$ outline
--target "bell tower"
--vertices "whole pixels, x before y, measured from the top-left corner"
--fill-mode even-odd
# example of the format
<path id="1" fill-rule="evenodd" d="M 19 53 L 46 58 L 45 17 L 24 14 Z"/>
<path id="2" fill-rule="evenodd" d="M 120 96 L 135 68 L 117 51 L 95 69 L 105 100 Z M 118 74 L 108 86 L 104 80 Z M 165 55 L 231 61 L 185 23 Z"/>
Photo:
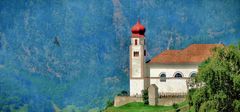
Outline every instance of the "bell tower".
<path id="1" fill-rule="evenodd" d="M 145 85 L 146 85 L 144 80 L 145 74 L 145 58 L 146 54 L 145 45 L 145 34 L 144 36 L 145 31 L 145 27 L 142 25 L 141 24 L 139 20 L 137 22 L 132 28 L 131 44 L 129 48 L 130 54 L 130 96 L 136 96 L 141 95 L 141 91 L 144 89 L 146 89 Z"/>

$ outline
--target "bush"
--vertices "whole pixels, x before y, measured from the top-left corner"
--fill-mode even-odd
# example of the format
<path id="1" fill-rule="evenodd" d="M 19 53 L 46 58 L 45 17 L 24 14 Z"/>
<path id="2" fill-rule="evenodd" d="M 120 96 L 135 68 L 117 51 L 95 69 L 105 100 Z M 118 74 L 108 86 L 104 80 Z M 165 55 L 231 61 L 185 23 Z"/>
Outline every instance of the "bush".
<path id="1" fill-rule="evenodd" d="M 118 96 L 129 96 L 128 92 L 124 90 L 123 90 L 118 94 L 116 95 Z"/>
<path id="2" fill-rule="evenodd" d="M 240 100 L 234 100 L 233 107 L 234 105 L 234 111 L 236 112 L 240 112 Z"/>
<path id="3" fill-rule="evenodd" d="M 189 102 L 189 105 L 192 106 L 193 106 L 193 95 L 196 90 L 197 89 L 190 89 L 188 92 L 187 98 Z"/>
<path id="4" fill-rule="evenodd" d="M 172 104 L 174 105 L 172 105 L 174 109 L 176 109 L 180 106 L 178 104 L 174 103 Z"/>
<path id="5" fill-rule="evenodd" d="M 176 111 L 176 112 L 180 112 L 180 109 L 178 109 L 179 107 L 179 105 L 175 103 L 173 103 L 172 106 Z"/>
<path id="6" fill-rule="evenodd" d="M 148 97 L 148 90 L 142 90 L 142 96 L 144 104 L 147 105 L 149 104 Z"/>
<path id="7" fill-rule="evenodd" d="M 106 108 L 111 107 L 114 105 L 114 101 L 110 100 L 108 100 L 106 104 Z"/>

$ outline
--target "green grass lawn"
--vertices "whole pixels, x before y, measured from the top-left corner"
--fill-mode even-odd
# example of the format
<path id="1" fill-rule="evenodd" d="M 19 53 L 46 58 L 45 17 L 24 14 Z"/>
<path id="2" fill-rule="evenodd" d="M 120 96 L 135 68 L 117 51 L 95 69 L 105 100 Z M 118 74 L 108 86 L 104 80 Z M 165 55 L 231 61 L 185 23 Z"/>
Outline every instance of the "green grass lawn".
<path id="1" fill-rule="evenodd" d="M 173 106 L 154 106 L 144 105 L 143 103 L 139 102 L 132 102 L 134 103 L 130 103 L 119 107 L 111 107 L 107 108 L 104 112 L 175 112 L 175 110 Z M 188 112 L 188 110 L 189 106 L 187 101 L 183 102 L 178 104 L 179 108 L 181 111 L 182 112 Z"/>

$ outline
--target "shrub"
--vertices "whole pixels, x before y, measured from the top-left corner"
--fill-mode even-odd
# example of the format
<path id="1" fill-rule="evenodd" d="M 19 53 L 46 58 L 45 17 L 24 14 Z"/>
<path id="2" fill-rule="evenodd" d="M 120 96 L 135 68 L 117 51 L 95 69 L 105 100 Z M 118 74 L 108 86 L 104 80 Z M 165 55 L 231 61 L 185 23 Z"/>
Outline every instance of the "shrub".
<path id="1" fill-rule="evenodd" d="M 188 92 L 187 98 L 189 102 L 189 105 L 192 106 L 193 106 L 193 95 L 196 90 L 197 89 L 190 89 Z"/>
<path id="2" fill-rule="evenodd" d="M 118 96 L 129 96 L 128 92 L 124 90 L 123 90 L 118 94 L 116 95 Z"/>
<path id="3" fill-rule="evenodd" d="M 144 89 L 146 90 L 142 90 L 142 96 L 144 104 L 147 105 L 149 104 L 148 97 L 148 90 Z"/>
<path id="4" fill-rule="evenodd" d="M 180 106 L 178 104 L 174 103 L 172 105 L 174 109 L 176 109 Z"/>
<path id="5" fill-rule="evenodd" d="M 114 105 L 114 101 L 110 100 L 108 100 L 106 104 L 106 108 L 111 107 Z"/>

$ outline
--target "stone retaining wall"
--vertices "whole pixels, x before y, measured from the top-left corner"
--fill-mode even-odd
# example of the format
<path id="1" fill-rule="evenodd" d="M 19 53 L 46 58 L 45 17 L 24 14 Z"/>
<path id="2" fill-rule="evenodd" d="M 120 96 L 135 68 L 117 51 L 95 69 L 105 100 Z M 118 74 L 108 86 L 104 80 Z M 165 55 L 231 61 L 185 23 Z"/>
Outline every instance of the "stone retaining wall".
<path id="1" fill-rule="evenodd" d="M 125 96 L 116 96 L 114 100 L 114 106 L 116 107 L 124 105 L 128 103 L 135 102 L 143 102 L 142 98 L 140 97 Z"/>
<path id="2" fill-rule="evenodd" d="M 141 97 L 125 96 L 116 96 L 114 100 L 114 106 L 116 107 L 124 105 L 128 103 L 135 102 L 143 102 L 143 101 Z M 184 97 L 161 97 L 163 98 L 158 98 L 158 105 L 170 106 L 174 104 L 175 103 L 179 103 L 185 101 L 186 98 Z"/>
<path id="3" fill-rule="evenodd" d="M 184 97 L 164 97 L 162 98 L 158 98 L 158 105 L 171 106 L 175 103 L 179 103 L 184 101 L 187 99 Z"/>

